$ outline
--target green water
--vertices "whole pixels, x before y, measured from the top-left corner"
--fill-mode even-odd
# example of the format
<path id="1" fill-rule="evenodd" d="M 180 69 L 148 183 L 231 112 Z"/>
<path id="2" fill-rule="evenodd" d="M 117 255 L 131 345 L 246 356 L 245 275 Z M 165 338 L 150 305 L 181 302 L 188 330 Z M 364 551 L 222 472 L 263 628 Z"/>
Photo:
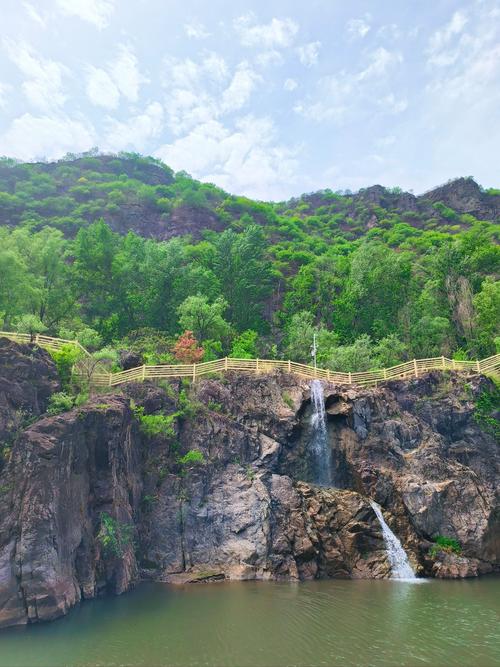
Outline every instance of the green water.
<path id="1" fill-rule="evenodd" d="M 387 581 L 326 581 L 296 584 L 255 582 L 187 586 L 179 588 L 158 584 L 146 584 L 124 596 L 104 598 L 82 604 L 68 616 L 53 623 L 0 631 L 0 667 L 119 666 L 272 666 L 291 665 L 312 667 L 317 665 L 368 666 L 491 666 L 500 664 L 500 577 L 467 581 L 431 581 L 418 584 Z"/>

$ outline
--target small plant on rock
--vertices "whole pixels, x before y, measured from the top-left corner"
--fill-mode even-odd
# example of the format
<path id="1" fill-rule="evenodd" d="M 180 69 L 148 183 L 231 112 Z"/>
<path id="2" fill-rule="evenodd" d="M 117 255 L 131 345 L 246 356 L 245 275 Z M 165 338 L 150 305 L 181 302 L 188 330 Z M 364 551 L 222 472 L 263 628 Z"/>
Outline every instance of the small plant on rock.
<path id="1" fill-rule="evenodd" d="M 162 436 L 170 439 L 175 438 L 175 430 L 173 424 L 174 420 L 179 416 L 178 412 L 172 414 L 167 416 L 163 415 L 145 415 L 143 406 L 136 406 L 131 400 L 131 408 L 135 417 L 139 422 L 141 431 L 146 435 L 150 437 L 158 436 Z"/>
<path id="2" fill-rule="evenodd" d="M 47 414 L 51 415 L 55 415 L 71 410 L 74 406 L 74 398 L 68 394 L 64 392 L 58 392 L 53 394 L 50 398 L 49 403 L 47 410 Z"/>
<path id="3" fill-rule="evenodd" d="M 435 558 L 439 552 L 452 553 L 460 555 L 462 551 L 460 544 L 456 539 L 444 536 L 438 535 L 435 539 L 435 544 L 431 547 L 429 551 L 429 555 L 431 558 Z"/>
<path id="4" fill-rule="evenodd" d="M 122 557 L 126 546 L 131 543 L 133 531 L 132 525 L 122 523 L 112 517 L 106 512 L 102 512 L 100 516 L 101 525 L 97 538 L 103 548 L 104 552 L 116 557 Z"/>
<path id="5" fill-rule="evenodd" d="M 178 458 L 178 463 L 184 466 L 191 466 L 197 464 L 201 464 L 205 463 L 205 459 L 202 452 L 198 450 L 192 449 L 187 452 L 184 456 Z"/>

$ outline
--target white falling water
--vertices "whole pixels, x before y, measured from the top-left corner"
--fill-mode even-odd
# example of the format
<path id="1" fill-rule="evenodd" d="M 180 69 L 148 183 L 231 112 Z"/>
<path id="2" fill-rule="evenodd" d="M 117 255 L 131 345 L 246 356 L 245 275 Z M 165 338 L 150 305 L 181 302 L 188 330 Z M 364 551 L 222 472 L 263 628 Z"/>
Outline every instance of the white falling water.
<path id="1" fill-rule="evenodd" d="M 380 506 L 373 501 L 369 501 L 380 523 L 391 569 L 392 579 L 407 580 L 415 580 L 417 579 L 408 559 L 407 555 L 402 546 L 401 542 L 391 530 L 384 519 Z"/>
<path id="2" fill-rule="evenodd" d="M 317 484 L 324 486 L 332 486 L 331 457 L 331 452 L 328 444 L 325 407 L 323 386 L 319 380 L 316 379 L 311 382 L 310 388 L 311 392 L 311 401 L 313 409 L 311 422 L 313 430 L 312 440 L 311 445 L 314 458 L 315 472 L 315 480 Z"/>

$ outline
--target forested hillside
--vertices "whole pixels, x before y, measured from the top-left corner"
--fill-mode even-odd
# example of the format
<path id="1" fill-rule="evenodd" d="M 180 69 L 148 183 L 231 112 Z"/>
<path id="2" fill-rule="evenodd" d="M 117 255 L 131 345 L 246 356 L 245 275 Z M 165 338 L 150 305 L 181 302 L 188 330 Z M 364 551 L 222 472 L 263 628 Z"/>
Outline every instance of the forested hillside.
<path id="1" fill-rule="evenodd" d="M 186 337 L 176 344 L 183 331 L 192 331 L 197 342 L 189 349 L 206 360 L 225 355 L 279 357 L 308 361 L 313 331 L 318 334 L 318 362 L 324 367 L 353 371 L 391 365 L 408 358 L 444 355 L 460 358 L 484 357 L 496 352 L 500 339 L 500 252 L 499 241 L 500 190 L 482 190 L 471 178 L 457 179 L 422 196 L 376 186 L 354 193 L 326 190 L 281 203 L 265 203 L 227 194 L 219 188 L 173 171 L 155 159 L 129 154 L 103 156 L 88 154 L 50 163 L 23 164 L 9 159 L 0 160 L 0 328 L 42 332 L 77 339 L 88 346 L 137 349 L 147 362 L 167 362 L 178 356 Z"/>

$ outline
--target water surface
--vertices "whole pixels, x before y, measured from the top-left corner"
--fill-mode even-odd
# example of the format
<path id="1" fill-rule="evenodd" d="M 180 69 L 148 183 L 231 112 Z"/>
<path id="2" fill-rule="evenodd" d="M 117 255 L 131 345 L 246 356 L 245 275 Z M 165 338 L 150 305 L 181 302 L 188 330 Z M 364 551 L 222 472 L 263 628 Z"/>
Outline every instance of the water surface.
<path id="1" fill-rule="evenodd" d="M 500 577 L 463 581 L 430 581 L 422 585 L 395 581 L 321 581 L 296 584 L 247 582 L 175 587 L 159 584 L 144 584 L 134 591 L 119 597 L 109 597 L 83 603 L 64 618 L 52 623 L 0 631 L 0 667 L 125 666 L 163 667 L 206 666 L 220 667 L 331 666 L 355 667 L 374 666 L 468 666 L 487 667 L 500 664 Z"/>

